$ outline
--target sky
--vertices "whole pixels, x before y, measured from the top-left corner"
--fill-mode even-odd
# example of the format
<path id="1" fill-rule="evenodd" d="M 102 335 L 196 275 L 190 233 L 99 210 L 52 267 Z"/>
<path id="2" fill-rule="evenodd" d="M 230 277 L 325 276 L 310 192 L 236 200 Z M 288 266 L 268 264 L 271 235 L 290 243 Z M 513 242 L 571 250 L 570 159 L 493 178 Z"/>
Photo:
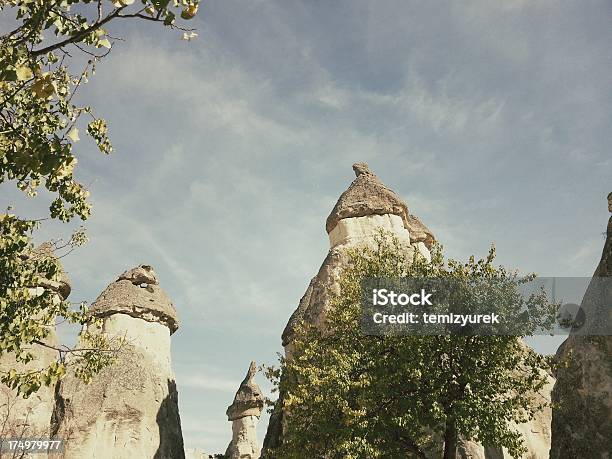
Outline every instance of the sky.
<path id="1" fill-rule="evenodd" d="M 460 2 L 321 0 L 207 0 L 192 23 L 200 36 L 186 43 L 179 34 L 147 23 L 108 28 L 123 38 L 79 95 L 108 121 L 116 152 L 110 157 L 102 156 L 82 134 L 77 175 L 92 191 L 93 216 L 85 223 L 91 242 L 63 260 L 73 282 L 72 301 L 91 301 L 123 271 L 140 263 L 152 264 L 178 312 L 182 324 L 171 340 L 185 444 L 212 453 L 223 452 L 232 436 L 225 412 L 251 361 L 274 365 L 283 328 L 329 249 L 324 220 L 354 177 L 350 164 L 363 160 L 431 228 L 449 256 L 462 259 L 472 254 L 483 256 L 495 242 L 499 264 L 546 276 L 591 276 L 601 254 L 608 215 L 606 196 L 612 189 L 612 78 L 612 4 L 608 1 L 478 1 Z M 0 207 L 15 203 L 18 214 L 30 217 L 45 215 L 46 195 L 29 201 L 5 185 L 0 190 Z M 47 224 L 38 237 L 66 236 L 78 222 L 67 226 Z M 558 342 L 540 344 L 540 349 L 553 353 Z M 271 387 L 260 373 L 256 379 L 267 393 Z M 267 416 L 259 423 L 259 440 L 263 441 Z"/>

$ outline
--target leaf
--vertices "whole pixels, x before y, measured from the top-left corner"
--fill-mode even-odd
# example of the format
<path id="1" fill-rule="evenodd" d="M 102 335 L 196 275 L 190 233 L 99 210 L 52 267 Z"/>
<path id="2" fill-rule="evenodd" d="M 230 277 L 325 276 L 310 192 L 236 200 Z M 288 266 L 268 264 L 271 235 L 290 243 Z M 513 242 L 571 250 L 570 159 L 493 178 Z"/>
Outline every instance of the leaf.
<path id="1" fill-rule="evenodd" d="M 185 20 L 189 20 L 193 18 L 197 13 L 198 9 L 198 5 L 191 5 L 183 10 L 181 13 L 181 18 Z"/>
<path id="2" fill-rule="evenodd" d="M 55 87 L 50 79 L 49 75 L 46 75 L 36 81 L 31 87 L 31 89 L 38 98 L 47 99 L 55 94 Z"/>
<path id="3" fill-rule="evenodd" d="M 67 136 L 74 142 L 78 142 L 80 140 L 78 128 L 74 127 L 73 127 L 71 131 L 69 132 Z"/>
<path id="4" fill-rule="evenodd" d="M 28 67 L 26 66 L 16 67 L 16 76 L 18 81 L 25 81 L 30 79 L 34 77 L 32 70 Z"/>
<path id="5" fill-rule="evenodd" d="M 0 73 L 0 77 L 2 81 L 16 81 L 17 79 L 17 75 L 15 70 L 11 68 L 7 68 L 9 69 L 6 69 Z"/>
<path id="6" fill-rule="evenodd" d="M 98 40 L 98 41 L 96 45 L 97 48 L 104 47 L 110 49 L 112 45 L 111 45 L 110 41 L 106 38 Z"/>

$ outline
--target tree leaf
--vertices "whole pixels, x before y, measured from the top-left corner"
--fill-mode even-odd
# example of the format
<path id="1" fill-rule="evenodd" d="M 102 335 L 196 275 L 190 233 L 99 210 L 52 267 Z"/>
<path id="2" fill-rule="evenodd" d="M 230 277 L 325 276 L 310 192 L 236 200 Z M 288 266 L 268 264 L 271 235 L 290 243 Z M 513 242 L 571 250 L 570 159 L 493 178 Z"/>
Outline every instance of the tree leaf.
<path id="1" fill-rule="evenodd" d="M 78 128 L 74 127 L 73 127 L 71 131 L 69 132 L 67 136 L 74 142 L 78 142 L 80 140 Z"/>
<path id="2" fill-rule="evenodd" d="M 16 72 L 17 80 L 20 81 L 26 81 L 34 77 L 32 70 L 29 67 L 25 66 L 21 66 L 16 68 Z"/>

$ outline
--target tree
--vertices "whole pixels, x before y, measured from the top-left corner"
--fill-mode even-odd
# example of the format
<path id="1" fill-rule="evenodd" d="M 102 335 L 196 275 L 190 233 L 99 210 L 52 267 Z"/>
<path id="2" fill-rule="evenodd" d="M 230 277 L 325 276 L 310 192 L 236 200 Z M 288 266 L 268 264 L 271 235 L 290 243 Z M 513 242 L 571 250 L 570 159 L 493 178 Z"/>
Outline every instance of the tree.
<path id="1" fill-rule="evenodd" d="M 92 107 L 75 105 L 75 95 L 113 48 L 117 40 L 108 32 L 112 24 L 139 20 L 161 24 L 182 33 L 184 39 L 189 40 L 198 34 L 177 24 L 177 15 L 185 21 L 197 14 L 198 0 L 3 0 L 0 5 L 5 25 L 10 20 L 14 29 L 0 36 L 0 183 L 11 182 L 32 198 L 42 185 L 53 197 L 49 209 L 49 217 L 67 222 L 74 218 L 87 219 L 91 210 L 86 187 L 75 179 L 74 173 L 77 160 L 75 145 L 80 139 L 79 126 L 83 127 L 104 155 L 112 152 L 106 121 L 95 115 Z M 33 358 L 32 344 L 43 344 L 58 317 L 73 323 L 83 323 L 90 320 L 83 304 L 77 309 L 48 291 L 36 294 L 36 287 L 59 281 L 62 269 L 53 254 L 36 254 L 32 240 L 33 233 L 45 218 L 30 220 L 19 218 L 11 208 L 0 216 L 0 355 L 12 352 L 18 364 L 27 363 Z M 26 396 L 44 384 L 51 384 L 65 373 L 65 353 L 77 352 L 83 365 L 81 375 L 86 379 L 109 361 L 96 350 L 106 350 L 100 337 L 82 336 L 93 347 L 85 349 L 58 348 L 58 361 L 46 368 L 35 371 L 19 371 L 14 368 L 0 370 L 0 381 Z M 67 244 L 73 248 L 84 242 L 83 234 L 79 230 Z"/>
<path id="2" fill-rule="evenodd" d="M 364 335 L 360 327 L 362 294 L 361 281 L 366 278 L 439 277 L 456 280 L 487 279 L 513 288 L 534 277 L 519 278 L 517 273 L 493 265 L 495 254 L 493 247 L 485 259 L 476 260 L 472 256 L 466 264 L 444 259 L 440 247 L 435 248 L 431 263 L 407 256 L 401 244 L 389 235 L 380 235 L 374 248 L 363 247 L 349 251 L 350 263 L 339 277 L 340 293 L 333 298 L 326 313 L 323 329 L 303 323 L 297 326 L 290 359 L 280 358 L 280 369 L 269 369 L 268 373 L 280 395 L 277 408 L 287 412 L 281 445 L 271 453 L 271 457 L 298 458 L 307 450 L 311 457 L 340 458 L 357 458 L 438 457 L 440 444 L 444 445 L 444 459 L 455 458 L 458 439 L 474 440 L 489 446 L 504 447 L 516 458 L 524 451 L 520 434 L 510 427 L 511 422 L 522 423 L 532 418 L 545 404 L 537 394 L 546 382 L 549 360 L 525 347 L 517 336 L 407 335 L 373 336 Z M 554 318 L 554 305 L 549 304 L 543 295 L 535 295 L 526 299 L 509 293 L 511 289 L 495 289 L 496 296 L 488 299 L 528 316 L 523 334 L 534 333 L 538 327 L 549 326 Z"/>

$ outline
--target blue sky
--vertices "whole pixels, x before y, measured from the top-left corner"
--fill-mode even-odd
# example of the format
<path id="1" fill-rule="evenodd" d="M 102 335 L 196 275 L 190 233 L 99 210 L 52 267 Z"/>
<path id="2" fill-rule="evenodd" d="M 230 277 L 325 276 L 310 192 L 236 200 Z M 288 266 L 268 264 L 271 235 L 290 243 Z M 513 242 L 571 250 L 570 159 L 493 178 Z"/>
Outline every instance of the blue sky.
<path id="1" fill-rule="evenodd" d="M 406 199 L 409 209 L 430 226 L 451 257 L 483 256 L 493 241 L 497 246 L 499 263 L 548 276 L 590 276 L 599 260 L 607 218 L 606 199 L 612 177 L 612 61 L 612 3 L 605 1 L 408 2 L 404 1 L 254 1 L 208 0 L 193 22 L 200 36 L 187 44 L 178 34 L 146 23 L 109 29 L 123 38 L 80 96 L 108 119 L 116 153 L 103 158 L 88 139 L 79 142 L 79 178 L 91 188 L 94 213 L 86 225 L 92 242 L 64 261 L 74 283 L 72 300 L 93 300 L 121 271 L 140 263 L 153 264 L 183 323 L 173 338 L 173 353 L 186 446 L 222 453 L 232 434 L 224 413 L 252 359 L 273 364 L 283 328 L 329 248 L 324 222 L 335 201 L 353 178 L 351 163 L 365 160 L 386 184 Z M 4 186 L 0 202 L 17 202 L 21 215 L 43 215 L 46 197 L 28 202 Z M 68 234 L 65 227 L 47 224 L 41 236 Z M 268 420 L 261 420 L 260 441 Z"/>

